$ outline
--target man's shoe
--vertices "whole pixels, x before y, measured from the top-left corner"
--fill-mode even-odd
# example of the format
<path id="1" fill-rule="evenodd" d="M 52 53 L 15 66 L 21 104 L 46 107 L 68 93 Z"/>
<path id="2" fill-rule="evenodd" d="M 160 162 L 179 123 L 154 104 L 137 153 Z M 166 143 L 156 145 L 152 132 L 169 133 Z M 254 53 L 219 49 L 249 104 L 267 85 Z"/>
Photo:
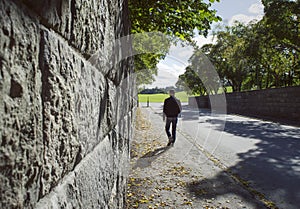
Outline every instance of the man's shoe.
<path id="1" fill-rule="evenodd" d="M 167 145 L 168 146 L 170 146 L 172 143 L 173 139 L 170 135 L 170 137 L 168 137 L 169 141 Z"/>

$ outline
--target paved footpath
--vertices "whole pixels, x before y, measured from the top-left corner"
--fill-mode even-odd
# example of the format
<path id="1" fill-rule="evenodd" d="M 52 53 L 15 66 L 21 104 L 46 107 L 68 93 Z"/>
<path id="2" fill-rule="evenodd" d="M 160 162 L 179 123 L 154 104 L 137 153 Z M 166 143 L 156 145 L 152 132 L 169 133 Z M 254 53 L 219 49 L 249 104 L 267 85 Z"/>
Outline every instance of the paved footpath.
<path id="1" fill-rule="evenodd" d="M 162 120 L 160 107 L 139 108 L 135 137 L 131 145 L 131 164 L 132 168 L 130 173 L 127 198 L 128 208 L 203 208 L 207 209 L 214 208 L 228 208 L 232 209 L 243 208 L 263 209 L 264 208 L 275 208 L 272 202 L 255 190 L 250 188 L 248 184 L 232 172 L 221 162 L 202 146 L 195 142 L 194 137 L 184 131 L 181 121 L 184 117 L 179 122 L 179 129 L 176 144 L 172 147 L 166 147 L 167 142 L 167 138 L 164 131 L 164 123 Z M 207 146 L 208 150 L 211 147 Z"/>

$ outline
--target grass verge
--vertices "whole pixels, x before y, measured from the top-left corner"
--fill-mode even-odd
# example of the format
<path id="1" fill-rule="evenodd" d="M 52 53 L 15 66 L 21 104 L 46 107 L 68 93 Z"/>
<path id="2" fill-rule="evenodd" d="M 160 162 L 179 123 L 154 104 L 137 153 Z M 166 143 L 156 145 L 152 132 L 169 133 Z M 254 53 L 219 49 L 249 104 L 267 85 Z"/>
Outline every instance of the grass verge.
<path id="1" fill-rule="evenodd" d="M 139 102 L 144 103 L 146 103 L 149 97 L 149 102 L 152 103 L 163 103 L 165 99 L 169 97 L 169 94 L 138 94 Z M 188 102 L 188 97 L 187 93 L 182 91 L 183 92 L 177 92 L 175 96 L 182 102 Z"/>

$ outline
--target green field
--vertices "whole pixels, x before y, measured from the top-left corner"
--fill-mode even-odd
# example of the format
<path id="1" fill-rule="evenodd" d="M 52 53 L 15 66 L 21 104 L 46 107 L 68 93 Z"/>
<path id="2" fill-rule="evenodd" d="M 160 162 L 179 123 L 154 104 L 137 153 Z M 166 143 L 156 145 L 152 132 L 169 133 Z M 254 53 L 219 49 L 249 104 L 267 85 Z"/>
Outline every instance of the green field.
<path id="1" fill-rule="evenodd" d="M 169 98 L 169 94 L 138 94 L 139 102 L 144 103 L 146 103 L 149 96 L 149 102 L 156 103 L 162 103 L 168 96 Z M 189 97 L 186 92 L 182 91 L 183 92 L 177 92 L 175 96 L 182 102 L 188 102 L 188 97 Z M 232 92 L 232 88 L 231 87 L 227 87 L 227 93 L 231 93 Z M 220 88 L 219 94 L 220 93 L 223 92 Z M 191 95 L 190 96 L 194 96 L 192 95 Z"/>
<path id="2" fill-rule="evenodd" d="M 165 101 L 163 100 L 169 97 L 169 94 L 138 94 L 139 102 L 144 103 L 146 103 L 149 96 L 149 102 L 152 103 L 161 103 Z M 182 102 L 188 102 L 188 94 L 187 96 L 186 92 L 178 92 L 174 95 Z"/>

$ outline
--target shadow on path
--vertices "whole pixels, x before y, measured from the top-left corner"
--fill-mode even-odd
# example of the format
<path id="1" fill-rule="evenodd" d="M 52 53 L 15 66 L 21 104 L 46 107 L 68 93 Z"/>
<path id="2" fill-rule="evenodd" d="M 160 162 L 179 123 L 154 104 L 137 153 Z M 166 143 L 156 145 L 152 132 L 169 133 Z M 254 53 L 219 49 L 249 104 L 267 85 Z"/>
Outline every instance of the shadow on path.
<path id="1" fill-rule="evenodd" d="M 300 145 L 300 128 L 283 126 L 278 124 L 263 121 L 249 120 L 226 120 L 225 128 L 221 125 L 225 122 L 216 118 L 211 120 L 206 120 L 206 122 L 213 124 L 214 129 L 225 132 L 234 136 L 242 137 L 240 144 L 244 140 L 254 139 L 259 140 L 254 147 L 246 152 L 237 154 L 241 162 L 229 168 L 232 173 L 237 175 L 248 182 L 244 183 L 264 194 L 282 208 L 296 209 L 300 207 Z M 188 190 L 195 193 L 198 198 L 204 199 L 206 195 L 210 198 L 236 192 L 226 185 L 225 170 L 213 178 L 187 185 Z M 204 194 L 196 194 L 198 190 L 205 187 L 208 192 Z"/>
<path id="2" fill-rule="evenodd" d="M 151 151 L 149 152 L 144 155 L 138 159 L 136 163 L 133 168 L 133 169 L 140 168 L 145 168 L 151 166 L 151 163 L 156 160 L 159 156 L 171 148 L 171 146 L 165 146 L 167 147 L 162 147 L 155 149 L 157 150 Z"/>
<path id="3" fill-rule="evenodd" d="M 228 201 L 226 197 L 233 194 L 243 201 L 240 202 L 240 208 L 243 208 L 243 205 L 248 204 L 246 205 L 251 205 L 251 208 L 257 208 L 261 209 L 266 208 L 260 201 L 253 199 L 254 196 L 240 186 L 237 186 L 236 182 L 225 172 L 222 172 L 213 178 L 207 179 L 197 182 L 191 182 L 187 184 L 188 191 L 195 197 L 202 200 L 213 200 L 219 197 L 223 198 L 230 204 L 229 199 Z"/>

